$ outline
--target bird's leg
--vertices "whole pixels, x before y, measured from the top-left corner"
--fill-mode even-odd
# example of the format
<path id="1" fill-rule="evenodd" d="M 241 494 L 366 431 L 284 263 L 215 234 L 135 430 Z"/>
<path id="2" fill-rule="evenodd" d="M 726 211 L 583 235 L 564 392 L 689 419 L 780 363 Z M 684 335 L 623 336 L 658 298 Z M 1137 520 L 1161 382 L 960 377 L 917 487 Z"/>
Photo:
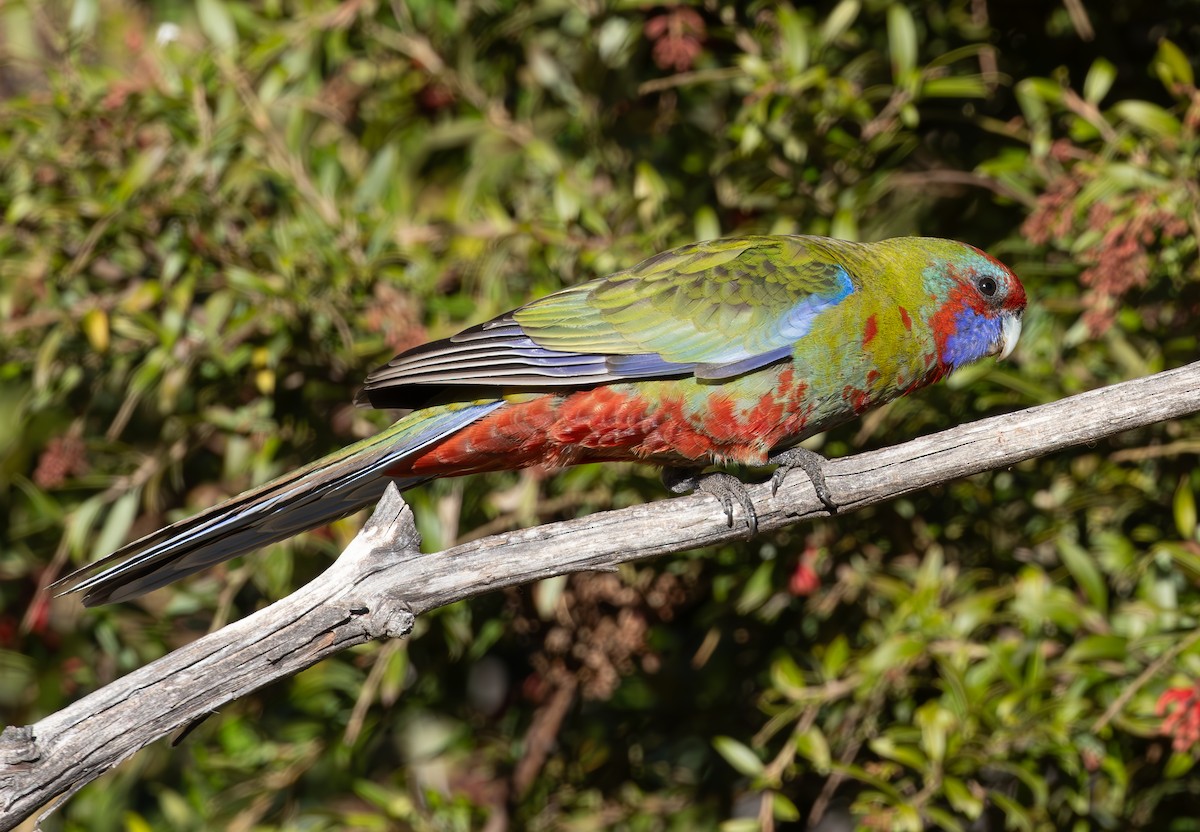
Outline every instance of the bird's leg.
<path id="1" fill-rule="evenodd" d="M 778 466 L 773 474 L 771 481 L 773 496 L 777 491 L 789 471 L 798 468 L 806 473 L 813 485 L 818 497 L 830 514 L 836 514 L 839 507 L 834 502 L 825 480 L 823 468 L 827 460 L 818 453 L 802 447 L 794 447 L 770 456 L 767 462 Z"/>
<path id="2" fill-rule="evenodd" d="M 757 534 L 757 516 L 744 483 L 733 475 L 723 472 L 702 473 L 697 469 L 674 467 L 663 467 L 662 472 L 662 479 L 668 490 L 675 494 L 684 494 L 692 492 L 702 492 L 712 495 L 720 501 L 730 527 L 733 528 L 733 506 L 736 501 L 745 514 L 751 535 Z"/>

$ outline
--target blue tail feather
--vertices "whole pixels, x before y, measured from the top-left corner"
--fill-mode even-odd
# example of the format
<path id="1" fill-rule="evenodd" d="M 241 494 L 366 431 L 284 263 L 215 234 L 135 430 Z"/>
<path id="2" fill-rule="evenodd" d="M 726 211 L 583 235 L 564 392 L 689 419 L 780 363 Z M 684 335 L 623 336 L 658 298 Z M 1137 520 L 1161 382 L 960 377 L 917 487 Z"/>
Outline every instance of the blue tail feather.
<path id="1" fill-rule="evenodd" d="M 130 599 L 228 559 L 337 520 L 379 500 L 390 481 L 402 489 L 418 484 L 424 478 L 390 479 L 383 472 L 400 461 L 454 433 L 504 404 L 494 400 L 423 411 L 406 416 L 386 431 L 144 537 L 58 581 L 53 588 L 62 593 L 84 592 L 83 603 L 88 606 Z"/>

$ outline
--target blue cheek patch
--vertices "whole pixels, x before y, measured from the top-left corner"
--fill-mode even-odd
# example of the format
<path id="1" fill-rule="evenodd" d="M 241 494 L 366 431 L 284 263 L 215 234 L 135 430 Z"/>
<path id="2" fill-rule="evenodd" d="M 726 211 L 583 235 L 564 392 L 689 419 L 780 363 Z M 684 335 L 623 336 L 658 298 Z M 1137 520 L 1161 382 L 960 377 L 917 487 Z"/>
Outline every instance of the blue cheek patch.
<path id="1" fill-rule="evenodd" d="M 943 362 L 955 367 L 976 361 L 987 355 L 1001 337 L 1001 324 L 998 319 L 985 317 L 968 308 L 963 308 L 954 316 L 955 330 L 946 340 L 942 358 Z"/>

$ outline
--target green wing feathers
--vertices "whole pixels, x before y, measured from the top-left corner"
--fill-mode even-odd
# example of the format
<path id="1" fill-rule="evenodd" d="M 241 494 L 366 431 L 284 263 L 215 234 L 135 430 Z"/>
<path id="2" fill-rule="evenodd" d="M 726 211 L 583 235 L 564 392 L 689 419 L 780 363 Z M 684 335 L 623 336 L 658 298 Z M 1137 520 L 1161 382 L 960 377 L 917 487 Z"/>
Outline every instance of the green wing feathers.
<path id="1" fill-rule="evenodd" d="M 757 237 L 700 242 L 657 255 L 625 271 L 556 293 L 447 339 L 410 350 L 370 375 L 358 400 L 380 407 L 420 408 L 428 400 L 429 390 L 456 386 L 501 387 L 512 390 L 581 387 L 627 380 L 692 376 L 710 381 L 731 378 L 788 357 L 822 312 L 838 305 L 862 286 L 852 265 L 863 245 L 808 237 Z"/>
<path id="2" fill-rule="evenodd" d="M 817 313 L 836 304 L 853 291 L 856 284 L 837 248 L 856 246 L 800 237 L 751 237 L 698 243 L 660 254 L 610 277 L 559 292 L 517 310 L 511 317 L 531 340 L 544 348 L 566 352 L 632 355 L 651 353 L 670 363 L 719 366 L 785 350 L 805 333 Z"/>

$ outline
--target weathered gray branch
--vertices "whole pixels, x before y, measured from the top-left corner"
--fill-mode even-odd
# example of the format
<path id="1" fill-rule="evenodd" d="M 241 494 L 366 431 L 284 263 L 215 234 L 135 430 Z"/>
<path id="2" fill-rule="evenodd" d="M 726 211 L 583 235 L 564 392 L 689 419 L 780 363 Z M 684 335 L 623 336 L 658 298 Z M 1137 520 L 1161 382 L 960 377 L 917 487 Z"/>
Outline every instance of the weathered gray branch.
<path id="1" fill-rule="evenodd" d="M 67 796 L 149 744 L 259 687 L 309 666 L 331 654 L 370 639 L 407 635 L 417 614 L 494 589 L 576 571 L 610 569 L 619 563 L 718 543 L 746 535 L 746 525 L 738 521 L 731 530 L 712 497 L 697 494 L 476 540 L 436 554 L 422 554 L 410 512 L 396 491 L 390 488 L 364 529 L 326 573 L 283 600 L 180 649 L 112 683 L 29 727 L 8 727 L 0 738 L 0 830 L 9 830 L 53 799 Z M 1198 363 L 1007 415 L 986 419 L 885 449 L 830 461 L 825 471 L 834 500 L 847 512 L 948 480 L 996 468 L 1134 428 L 1200 411 L 1200 367 Z M 808 480 L 797 473 L 772 497 L 768 484 L 750 489 L 761 529 L 769 531 L 824 512 Z"/>

